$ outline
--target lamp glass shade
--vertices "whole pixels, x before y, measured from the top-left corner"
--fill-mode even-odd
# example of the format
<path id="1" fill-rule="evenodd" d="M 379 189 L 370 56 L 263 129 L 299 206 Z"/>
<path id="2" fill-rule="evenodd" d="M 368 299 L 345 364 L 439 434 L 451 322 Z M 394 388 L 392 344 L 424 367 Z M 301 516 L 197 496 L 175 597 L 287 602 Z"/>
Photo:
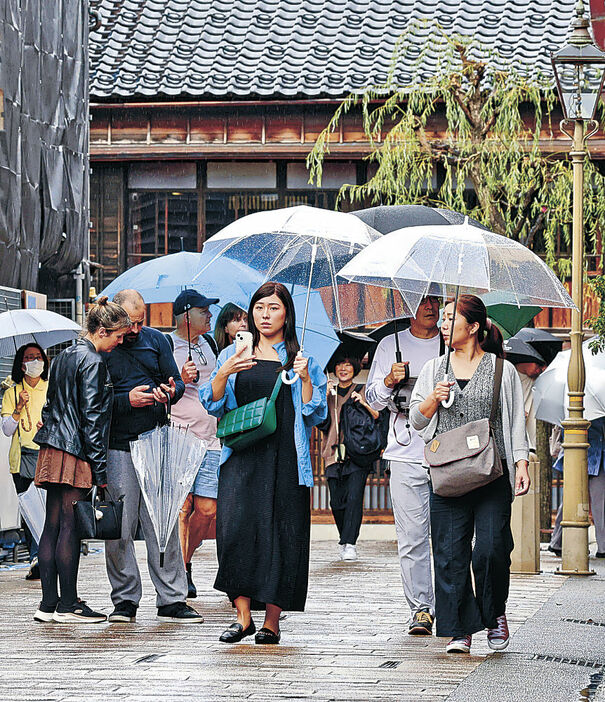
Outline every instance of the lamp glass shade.
<path id="1" fill-rule="evenodd" d="M 569 46 L 565 47 L 551 57 L 562 108 L 565 118 L 587 120 L 593 119 L 601 92 L 605 73 L 605 54 L 592 45 L 583 47 Z"/>

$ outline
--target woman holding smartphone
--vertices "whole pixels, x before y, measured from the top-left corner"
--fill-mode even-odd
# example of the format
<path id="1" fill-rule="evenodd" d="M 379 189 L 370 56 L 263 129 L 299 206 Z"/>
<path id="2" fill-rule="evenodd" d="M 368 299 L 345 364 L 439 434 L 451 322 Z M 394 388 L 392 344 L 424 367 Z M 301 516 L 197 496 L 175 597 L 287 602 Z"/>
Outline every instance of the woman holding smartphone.
<path id="1" fill-rule="evenodd" d="M 248 312 L 249 328 L 252 335 L 252 355 L 248 346 L 242 346 L 237 352 L 234 343 L 221 353 L 210 379 L 200 390 L 200 400 L 208 412 L 218 417 L 240 406 L 271 395 L 279 374 L 285 369 L 291 379 L 294 373 L 299 376 L 292 385 L 282 384 L 277 397 L 277 428 L 274 434 L 240 452 L 223 447 L 217 500 L 217 546 L 219 566 L 214 588 L 227 593 L 237 610 L 237 621 L 221 635 L 220 640 L 226 643 L 236 643 L 256 632 L 255 641 L 260 644 L 277 644 L 280 640 L 279 618 L 282 610 L 304 611 L 308 582 L 310 528 L 310 489 L 313 483 L 309 446 L 311 428 L 326 417 L 326 377 L 313 357 L 301 357 L 295 330 L 295 313 L 291 296 L 282 284 L 269 282 L 260 287 L 253 296 Z M 251 616 L 251 609 L 265 609 L 264 626 L 257 632 Z"/>
<path id="2" fill-rule="evenodd" d="M 106 363 L 100 352 L 112 352 L 131 328 L 131 319 L 122 307 L 102 297 L 88 310 L 83 337 L 74 345 L 61 352 L 52 363 L 46 404 L 42 412 L 42 426 L 34 438 L 40 449 L 34 483 L 47 491 L 46 518 L 39 546 L 39 561 L 42 589 L 42 600 L 34 616 L 35 621 L 66 623 L 99 623 L 107 620 L 105 615 L 94 611 L 76 596 L 80 551 L 80 539 L 76 526 L 73 502 L 84 499 L 92 486 L 106 487 L 107 450 L 113 398 L 113 388 Z"/>

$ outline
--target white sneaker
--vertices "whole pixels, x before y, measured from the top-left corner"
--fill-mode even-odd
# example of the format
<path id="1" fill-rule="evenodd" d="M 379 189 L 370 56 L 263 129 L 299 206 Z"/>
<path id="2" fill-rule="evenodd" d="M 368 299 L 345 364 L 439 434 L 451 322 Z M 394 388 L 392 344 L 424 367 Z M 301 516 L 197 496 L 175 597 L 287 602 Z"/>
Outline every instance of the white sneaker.
<path id="1" fill-rule="evenodd" d="M 344 553 L 344 545 L 340 544 L 338 544 L 338 555 L 341 560 L 343 559 Z"/>
<path id="2" fill-rule="evenodd" d="M 356 561 L 358 557 L 357 553 L 356 546 L 351 544 L 345 544 L 343 547 L 342 559 L 346 561 Z"/>

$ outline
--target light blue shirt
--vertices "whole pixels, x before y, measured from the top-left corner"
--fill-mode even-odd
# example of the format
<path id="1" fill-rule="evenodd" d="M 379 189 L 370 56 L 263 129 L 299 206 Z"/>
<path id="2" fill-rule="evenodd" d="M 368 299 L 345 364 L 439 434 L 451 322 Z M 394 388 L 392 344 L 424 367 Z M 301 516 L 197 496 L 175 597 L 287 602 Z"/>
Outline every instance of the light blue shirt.
<path id="1" fill-rule="evenodd" d="M 310 439 L 312 427 L 325 419 L 327 415 L 327 380 L 323 371 L 313 357 L 308 357 L 308 372 L 314 389 L 309 403 L 302 403 L 302 382 L 298 380 L 290 386 L 295 414 L 294 437 L 298 460 L 298 468 L 299 484 L 309 487 L 313 487 L 313 475 L 310 454 Z M 238 407 L 235 394 L 236 373 L 229 375 L 223 397 L 215 402 L 212 398 L 213 394 L 211 384 L 219 369 L 227 359 L 235 353 L 235 347 L 233 343 L 221 352 L 217 360 L 217 364 L 208 381 L 199 390 L 200 401 L 208 413 L 220 419 L 224 414 Z M 287 355 L 284 341 L 274 345 L 281 363 L 286 364 Z M 220 464 L 226 463 L 233 450 L 223 445 Z M 293 378 L 293 371 L 288 371 L 288 377 Z"/>

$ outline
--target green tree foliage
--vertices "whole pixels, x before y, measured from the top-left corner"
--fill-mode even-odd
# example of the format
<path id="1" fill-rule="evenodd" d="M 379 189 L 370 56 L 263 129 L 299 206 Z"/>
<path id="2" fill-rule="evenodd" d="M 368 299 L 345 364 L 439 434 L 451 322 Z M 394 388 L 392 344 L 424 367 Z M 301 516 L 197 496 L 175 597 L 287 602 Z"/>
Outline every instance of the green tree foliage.
<path id="1" fill-rule="evenodd" d="M 472 216 L 494 231 L 545 253 L 547 262 L 561 275 L 570 274 L 570 258 L 557 256 L 557 238 L 568 251 L 571 234 L 572 210 L 572 174 L 566 151 L 552 154 L 542 149 L 541 134 L 553 139 L 560 126 L 550 123 L 556 97 L 550 78 L 516 68 L 510 62 L 468 37 L 448 36 L 436 25 L 424 24 L 409 28 L 397 43 L 387 84 L 369 87 L 343 100 L 307 158 L 311 182 L 321 183 L 322 165 L 330 150 L 330 137 L 348 112 L 360 111 L 370 150 L 367 161 L 377 169 L 365 185 L 344 185 L 338 198 L 366 204 L 421 204 L 449 208 Z M 587 250 L 594 250 L 598 229 L 605 231 L 605 180 L 589 159 L 585 171 L 585 223 Z M 414 77 L 405 87 L 399 87 L 399 77 L 404 69 Z M 429 186 L 436 167 L 442 176 L 436 190 Z M 435 70 L 428 76 L 419 68 L 430 58 Z M 444 131 L 440 139 L 434 135 L 439 126 Z M 424 38 L 418 56 L 418 36 Z"/>
<path id="2" fill-rule="evenodd" d="M 589 346 L 594 354 L 605 351 L 605 276 L 599 275 L 590 280 L 589 284 L 592 289 L 599 299 L 599 311 L 598 316 L 587 320 L 587 324 L 592 328 L 596 335 L 589 344 Z"/>

